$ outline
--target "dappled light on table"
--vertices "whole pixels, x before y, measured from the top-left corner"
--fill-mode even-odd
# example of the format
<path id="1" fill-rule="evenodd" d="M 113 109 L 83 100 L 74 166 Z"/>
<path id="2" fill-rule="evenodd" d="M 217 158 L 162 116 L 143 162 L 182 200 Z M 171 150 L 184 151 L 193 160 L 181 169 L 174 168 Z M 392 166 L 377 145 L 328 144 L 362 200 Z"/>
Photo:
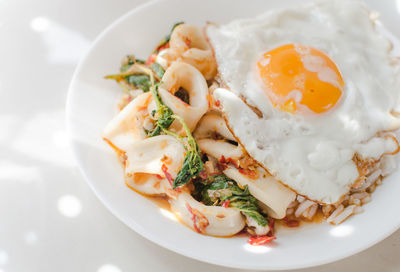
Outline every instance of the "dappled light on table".
<path id="1" fill-rule="evenodd" d="M 75 217 L 79 215 L 81 213 L 82 207 L 80 200 L 75 196 L 71 195 L 65 195 L 58 199 L 58 209 L 61 214 L 67 217 Z"/>

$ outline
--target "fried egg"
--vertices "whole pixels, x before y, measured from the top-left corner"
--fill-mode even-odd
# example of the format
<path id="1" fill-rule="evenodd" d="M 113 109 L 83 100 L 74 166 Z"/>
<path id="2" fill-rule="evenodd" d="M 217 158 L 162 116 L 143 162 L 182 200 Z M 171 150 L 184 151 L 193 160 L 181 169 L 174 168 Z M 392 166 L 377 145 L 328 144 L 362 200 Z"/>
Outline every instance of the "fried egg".
<path id="1" fill-rule="evenodd" d="M 217 62 L 219 75 L 223 87 L 214 91 L 214 99 L 219 100 L 228 125 L 237 139 L 250 155 L 275 177 L 301 195 L 324 204 L 337 203 L 363 175 L 355 161 L 355 155 L 364 160 L 376 161 L 384 154 L 392 154 L 398 151 L 397 139 L 387 135 L 387 131 L 393 131 L 399 128 L 400 123 L 394 112 L 398 112 L 400 84 L 399 62 L 393 54 L 392 47 L 393 43 L 375 27 L 376 23 L 371 17 L 371 13 L 362 2 L 343 1 L 318 2 L 291 8 L 270 11 L 255 18 L 236 20 L 224 25 L 207 25 L 206 32 Z"/>

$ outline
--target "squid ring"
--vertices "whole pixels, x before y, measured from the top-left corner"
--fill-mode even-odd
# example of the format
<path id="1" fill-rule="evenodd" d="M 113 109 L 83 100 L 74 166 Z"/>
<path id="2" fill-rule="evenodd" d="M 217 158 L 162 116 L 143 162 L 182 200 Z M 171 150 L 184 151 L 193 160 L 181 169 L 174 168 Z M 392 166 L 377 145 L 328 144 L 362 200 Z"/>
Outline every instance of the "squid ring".
<path id="1" fill-rule="evenodd" d="M 232 134 L 226 125 L 224 118 L 219 115 L 216 113 L 210 112 L 212 113 L 208 113 L 201 119 L 197 128 L 194 135 L 195 135 L 196 139 L 209 138 L 213 136 L 213 133 L 216 133 L 229 140 L 236 141 Z"/>
<path id="2" fill-rule="evenodd" d="M 171 53 L 176 60 L 180 60 L 184 62 L 192 65 L 198 69 L 204 76 L 207 80 L 211 79 L 216 75 L 217 67 L 212 51 L 205 37 L 200 28 L 186 24 L 182 24 L 177 26 L 171 35 L 170 44 Z"/>
<path id="3" fill-rule="evenodd" d="M 200 233 L 215 236 L 231 236 L 241 231 L 245 225 L 245 221 L 239 210 L 217 206 L 207 206 L 197 201 L 187 192 L 182 192 L 177 197 L 170 200 L 172 210 L 186 225 Z"/>
<path id="4" fill-rule="evenodd" d="M 206 81 L 200 72 L 194 67 L 188 64 L 181 62 L 174 62 L 166 71 L 162 79 L 162 84 L 159 90 L 160 96 L 165 104 L 170 107 L 173 112 L 184 119 L 190 130 L 194 129 L 201 118 L 207 111 L 209 106 L 208 103 L 208 89 Z M 189 104 L 187 104 L 173 94 L 183 87 L 189 93 Z M 175 121 L 172 128 L 179 130 L 180 124 L 179 122 Z"/>
<path id="5" fill-rule="evenodd" d="M 150 93 L 143 93 L 137 97 L 132 101 L 117 115 L 109 122 L 103 132 L 103 137 L 110 143 L 111 143 L 120 150 L 124 151 L 128 148 L 135 142 L 147 138 L 143 129 L 144 118 L 147 113 L 147 108 L 148 104 L 152 101 L 152 97 Z"/>

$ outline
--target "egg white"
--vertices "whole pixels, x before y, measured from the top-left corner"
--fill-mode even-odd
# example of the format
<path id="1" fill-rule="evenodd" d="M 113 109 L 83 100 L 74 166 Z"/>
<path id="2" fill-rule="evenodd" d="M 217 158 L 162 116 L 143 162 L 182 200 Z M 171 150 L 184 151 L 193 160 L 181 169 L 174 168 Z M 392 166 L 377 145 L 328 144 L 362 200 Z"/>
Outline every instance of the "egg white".
<path id="1" fill-rule="evenodd" d="M 223 83 L 230 90 L 219 89 L 214 92 L 215 99 L 219 100 L 229 126 L 247 152 L 277 178 L 297 192 L 313 200 L 328 204 L 338 202 L 360 175 L 353 158 L 358 153 L 363 159 L 378 158 L 383 154 L 394 151 L 397 147 L 392 138 L 378 137 L 379 132 L 398 129 L 400 120 L 390 113 L 399 109 L 400 80 L 399 63 L 391 53 L 392 43 L 375 29 L 375 22 L 371 20 L 369 11 L 362 2 L 340 0 L 314 3 L 291 8 L 270 11 L 254 19 L 237 20 L 222 26 L 209 25 L 205 31 L 213 48 L 218 67 L 219 75 Z M 311 46 L 324 52 L 335 62 L 341 72 L 345 85 L 341 99 L 334 108 L 322 114 L 293 114 L 281 111 L 273 106 L 254 76 L 257 61 L 262 54 L 282 45 L 296 43 Z M 248 105 L 261 111 L 262 117 L 258 116 Z"/>

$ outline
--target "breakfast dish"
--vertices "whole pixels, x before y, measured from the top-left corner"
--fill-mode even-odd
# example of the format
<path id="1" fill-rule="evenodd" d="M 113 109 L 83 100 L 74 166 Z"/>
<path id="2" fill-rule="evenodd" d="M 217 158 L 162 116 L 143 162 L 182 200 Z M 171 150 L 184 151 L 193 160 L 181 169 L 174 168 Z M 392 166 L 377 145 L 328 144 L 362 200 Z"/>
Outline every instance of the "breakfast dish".
<path id="1" fill-rule="evenodd" d="M 126 93 L 119 106 L 121 110 L 104 129 L 103 137 L 117 153 L 124 168 L 125 182 L 132 189 L 146 195 L 167 197 L 174 214 L 186 225 L 199 233 L 216 236 L 231 236 L 245 230 L 251 235 L 249 243 L 260 246 L 274 239 L 274 222 L 278 220 L 290 227 L 298 226 L 302 220 L 312 220 L 320 213 L 329 223 L 339 224 L 352 215 L 363 211 L 361 205 L 371 200 L 371 194 L 382 179 L 394 170 L 399 149 L 396 132 L 400 125 L 398 105 L 400 85 L 399 59 L 393 54 L 393 45 L 372 13 L 361 2 L 345 1 L 325 1 L 296 7 L 269 11 L 255 18 L 236 20 L 224 25 L 208 24 L 203 28 L 183 23 L 176 24 L 169 35 L 162 41 L 145 62 L 130 55 L 123 59 L 120 73 L 105 76 L 116 81 Z"/>

